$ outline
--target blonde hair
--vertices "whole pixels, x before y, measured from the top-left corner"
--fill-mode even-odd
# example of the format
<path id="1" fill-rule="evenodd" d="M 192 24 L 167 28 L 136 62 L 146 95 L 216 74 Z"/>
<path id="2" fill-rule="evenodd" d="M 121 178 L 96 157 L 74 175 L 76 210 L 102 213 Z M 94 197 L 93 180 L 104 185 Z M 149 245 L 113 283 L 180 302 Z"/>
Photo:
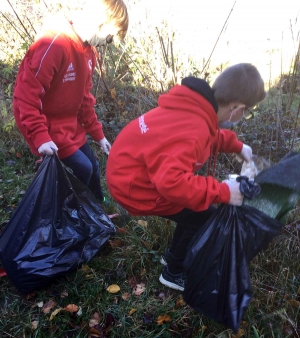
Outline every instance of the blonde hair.
<path id="1" fill-rule="evenodd" d="M 216 79 L 212 87 L 216 101 L 221 106 L 226 106 L 234 102 L 244 103 L 247 107 L 252 107 L 265 98 L 266 94 L 264 87 L 264 82 L 256 67 L 248 63 L 242 63 L 229 67 L 223 71 Z"/>
<path id="2" fill-rule="evenodd" d="M 118 38 L 122 41 L 125 37 L 128 29 L 129 21 L 128 15 L 127 8 L 123 0 L 102 0 L 102 2 L 106 11 L 107 21 L 112 24 L 117 28 L 118 28 Z"/>

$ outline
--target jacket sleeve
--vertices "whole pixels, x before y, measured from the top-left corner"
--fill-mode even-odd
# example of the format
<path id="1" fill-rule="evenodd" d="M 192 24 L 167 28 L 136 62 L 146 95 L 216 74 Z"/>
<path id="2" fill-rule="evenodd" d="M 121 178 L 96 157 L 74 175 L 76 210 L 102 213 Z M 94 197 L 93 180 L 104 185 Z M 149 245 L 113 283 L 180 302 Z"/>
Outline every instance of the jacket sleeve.
<path id="1" fill-rule="evenodd" d="M 160 149 L 159 154 L 155 153 L 149 155 L 146 159 L 146 163 L 150 179 L 153 183 L 160 194 L 170 202 L 195 211 L 199 211 L 206 210 L 212 203 L 228 203 L 230 196 L 229 188 L 226 184 L 220 183 L 214 178 L 210 176 L 206 177 L 198 175 L 194 175 L 193 166 L 197 160 L 197 151 L 202 151 L 188 140 L 184 141 L 180 141 L 180 144 L 173 144 L 163 149 Z"/>
<path id="2" fill-rule="evenodd" d="M 78 120 L 83 127 L 85 128 L 86 132 L 90 134 L 94 141 L 98 141 L 104 138 L 104 135 L 102 125 L 99 121 L 94 108 L 96 101 L 94 97 L 90 91 L 93 85 L 92 82 L 92 75 L 87 84 L 84 97 L 79 112 L 78 116 Z M 94 71 L 96 61 L 94 53 L 92 52 L 93 57 L 92 62 L 92 68 Z"/>
<path id="3" fill-rule="evenodd" d="M 48 131 L 46 116 L 42 112 L 43 109 L 41 100 L 49 88 L 54 75 L 58 70 L 64 58 L 64 47 L 60 44 L 55 43 L 56 36 L 52 39 L 48 38 L 42 38 L 36 42 L 33 51 L 29 50 L 24 59 L 22 64 L 22 68 L 18 75 L 14 92 L 14 98 L 16 99 L 20 113 L 20 120 L 23 126 L 26 130 L 27 134 L 37 149 L 40 145 L 51 140 Z"/>
<path id="4" fill-rule="evenodd" d="M 220 129 L 215 139 L 215 141 L 213 145 L 213 150 L 214 154 L 217 151 L 223 153 L 235 153 L 237 154 L 241 152 L 244 143 L 238 140 L 236 135 L 233 131 L 226 129 Z"/>

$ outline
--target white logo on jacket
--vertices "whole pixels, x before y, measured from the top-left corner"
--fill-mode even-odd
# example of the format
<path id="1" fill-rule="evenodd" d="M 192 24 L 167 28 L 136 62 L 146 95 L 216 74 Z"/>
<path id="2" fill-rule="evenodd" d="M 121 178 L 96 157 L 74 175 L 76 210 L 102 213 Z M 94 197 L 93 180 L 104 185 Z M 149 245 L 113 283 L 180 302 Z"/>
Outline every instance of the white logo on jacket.
<path id="1" fill-rule="evenodd" d="M 92 69 L 92 60 L 88 60 L 88 65 L 90 69 L 91 71 Z"/>
<path id="2" fill-rule="evenodd" d="M 76 78 L 76 72 L 74 72 L 74 67 L 72 63 L 73 62 L 71 62 L 67 69 L 66 75 L 65 73 L 63 80 L 63 83 L 69 81 L 74 81 Z"/>
<path id="3" fill-rule="evenodd" d="M 139 126 L 142 134 L 146 133 L 149 129 L 145 123 L 143 114 L 142 116 L 139 117 Z"/>

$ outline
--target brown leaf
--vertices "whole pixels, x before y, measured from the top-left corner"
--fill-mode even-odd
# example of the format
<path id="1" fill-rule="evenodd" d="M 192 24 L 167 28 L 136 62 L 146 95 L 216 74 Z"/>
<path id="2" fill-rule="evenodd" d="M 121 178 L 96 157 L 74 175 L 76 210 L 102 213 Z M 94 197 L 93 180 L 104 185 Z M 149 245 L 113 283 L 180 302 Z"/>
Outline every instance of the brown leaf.
<path id="1" fill-rule="evenodd" d="M 55 302 L 51 300 L 49 300 L 49 301 L 45 303 L 42 309 L 42 312 L 46 314 L 50 312 L 51 309 L 55 306 L 56 306 L 56 302 Z"/>
<path id="2" fill-rule="evenodd" d="M 144 276 L 146 273 L 147 272 L 146 269 L 142 269 L 140 274 L 142 275 L 140 276 Z"/>
<path id="3" fill-rule="evenodd" d="M 141 283 L 142 284 L 138 284 L 134 287 L 133 292 L 133 294 L 138 295 L 138 296 L 142 294 L 146 289 L 145 284 Z"/>
<path id="4" fill-rule="evenodd" d="M 178 309 L 186 305 L 185 300 L 184 302 L 183 298 L 181 294 L 177 300 L 176 299 L 175 309 Z"/>
<path id="5" fill-rule="evenodd" d="M 89 322 L 89 327 L 93 327 L 100 324 L 100 323 L 102 319 L 102 318 L 101 314 L 97 312 L 95 312 L 91 317 L 90 321 Z"/>
<path id="6" fill-rule="evenodd" d="M 110 89 L 110 93 L 112 98 L 115 99 L 116 97 L 116 90 L 117 89 L 114 88 Z"/>
<path id="7" fill-rule="evenodd" d="M 116 248 L 123 247 L 124 244 L 122 240 L 120 239 L 116 239 L 114 240 L 109 240 L 109 242 L 112 248 Z"/>
<path id="8" fill-rule="evenodd" d="M 129 286 L 133 288 L 134 287 L 141 282 L 141 276 L 139 275 L 134 275 L 136 276 L 132 276 L 128 278 Z"/>
<path id="9" fill-rule="evenodd" d="M 145 241 L 141 241 L 142 245 L 148 250 L 149 250 L 151 246 L 150 243 L 149 243 Z"/>
<path id="10" fill-rule="evenodd" d="M 126 301 L 130 299 L 131 295 L 132 294 L 127 293 L 123 293 L 125 294 L 122 294 L 122 299 Z"/>
<path id="11" fill-rule="evenodd" d="M 297 308 L 299 308 L 300 304 L 300 302 L 294 299 L 287 299 L 285 300 L 293 306 Z"/>
<path id="12" fill-rule="evenodd" d="M 36 296 L 36 291 L 34 291 L 26 295 L 25 299 L 28 300 L 29 300 L 34 297 Z"/>
<path id="13" fill-rule="evenodd" d="M 239 328 L 238 332 L 234 335 L 233 334 L 231 338 L 239 338 L 243 336 L 244 336 L 245 332 L 243 329 Z"/>
<path id="14" fill-rule="evenodd" d="M 157 321 L 158 325 L 162 325 L 163 323 L 167 323 L 171 321 L 171 319 L 169 315 L 165 315 L 161 316 L 158 316 Z"/>
<path id="15" fill-rule="evenodd" d="M 67 311 L 71 313 L 77 312 L 79 309 L 80 308 L 76 305 L 74 304 L 70 304 L 68 305 L 64 308 L 62 309 L 66 311 Z"/>
<path id="16" fill-rule="evenodd" d="M 124 228 L 125 227 L 121 227 L 117 229 L 117 233 L 122 233 L 126 234 L 129 233 L 128 229 Z"/>
<path id="17" fill-rule="evenodd" d="M 116 293 L 121 290 L 120 289 L 120 288 L 117 284 L 113 284 L 109 286 L 108 285 L 107 291 L 110 293 Z"/>

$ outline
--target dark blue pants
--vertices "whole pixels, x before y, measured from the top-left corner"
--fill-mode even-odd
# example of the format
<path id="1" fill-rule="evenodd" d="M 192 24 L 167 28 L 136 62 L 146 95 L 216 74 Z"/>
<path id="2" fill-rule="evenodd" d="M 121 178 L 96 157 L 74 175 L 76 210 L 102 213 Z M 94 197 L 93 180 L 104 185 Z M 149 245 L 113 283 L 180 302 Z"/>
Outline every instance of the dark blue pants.
<path id="1" fill-rule="evenodd" d="M 100 183 L 100 171 L 99 164 L 92 149 L 87 142 L 74 153 L 68 157 L 60 160 L 67 166 L 72 169 L 74 175 L 82 182 L 88 186 L 98 200 L 99 199 L 102 203 L 103 199 L 103 194 Z"/>
<path id="2" fill-rule="evenodd" d="M 206 211 L 196 212 L 188 209 L 184 209 L 178 213 L 173 215 L 163 216 L 163 217 L 171 220 L 177 222 L 176 228 L 174 232 L 173 237 L 169 251 L 172 256 L 172 260 L 168 264 L 169 271 L 172 273 L 178 273 L 183 272 L 183 264 L 190 241 L 197 232 L 202 225 L 209 219 L 216 209 L 214 206 L 210 206 Z"/>

